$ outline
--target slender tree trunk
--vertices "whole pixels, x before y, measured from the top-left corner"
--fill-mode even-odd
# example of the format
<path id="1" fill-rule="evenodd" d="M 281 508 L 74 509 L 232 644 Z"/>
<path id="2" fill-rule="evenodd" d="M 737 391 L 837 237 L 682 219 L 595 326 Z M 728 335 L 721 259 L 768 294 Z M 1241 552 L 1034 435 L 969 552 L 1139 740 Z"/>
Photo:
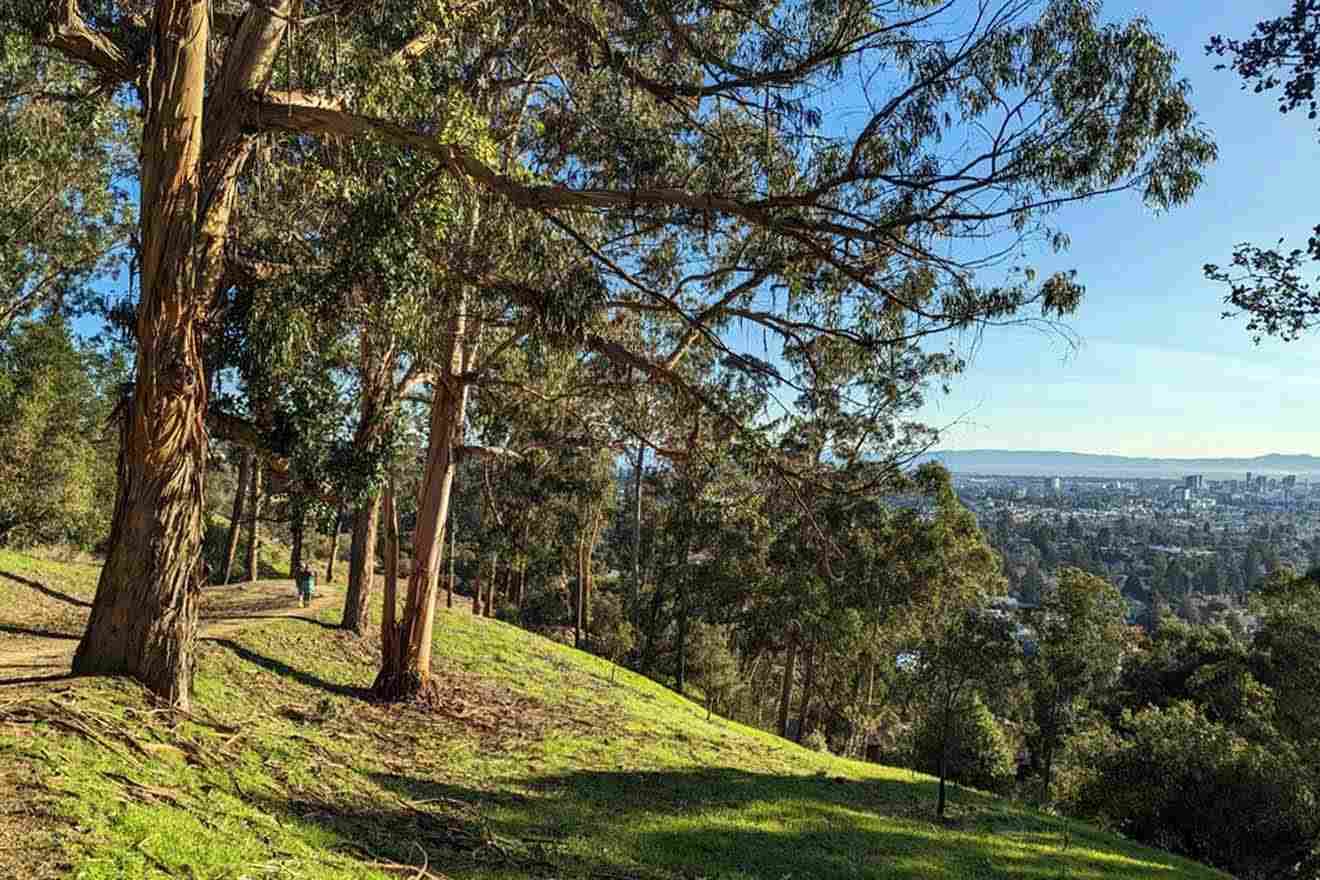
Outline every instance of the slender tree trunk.
<path id="1" fill-rule="evenodd" d="M 229 528 L 226 537 L 225 551 L 219 583 L 227 584 L 230 578 L 237 549 L 253 457 L 251 450 L 244 450 L 240 458 Z"/>
<path id="2" fill-rule="evenodd" d="M 644 631 L 645 638 L 642 653 L 639 664 L 639 671 L 644 675 L 650 675 L 655 659 L 655 646 L 659 636 L 660 617 L 664 600 L 662 591 L 659 584 L 655 582 L 650 605 L 648 624 Z"/>
<path id="3" fill-rule="evenodd" d="M 815 655 L 816 649 L 815 642 L 808 644 L 806 656 L 806 666 L 798 726 L 794 740 L 800 744 L 805 736 L 805 730 L 814 694 L 816 671 Z"/>
<path id="4" fill-rule="evenodd" d="M 791 702 L 798 645 L 796 638 L 790 638 L 786 651 L 777 722 L 778 734 L 784 738 L 788 738 L 788 725 L 791 708 Z"/>
<path id="5" fill-rule="evenodd" d="M 583 614 L 583 593 L 584 581 L 582 561 L 582 540 L 580 534 L 575 551 L 575 563 L 576 567 L 575 580 L 575 587 L 573 592 L 574 612 L 574 646 L 580 649 L 582 640 Z"/>
<path id="6" fill-rule="evenodd" d="M 336 511 L 331 532 L 331 539 L 329 557 L 327 561 L 325 577 L 327 584 L 333 581 L 340 537 L 340 522 L 342 518 L 343 509 L 342 502 Z"/>
<path id="7" fill-rule="evenodd" d="M 594 591 L 594 574 L 593 563 L 594 553 L 599 537 L 603 516 L 599 509 L 593 508 L 590 514 L 588 536 L 584 549 L 582 562 L 583 582 L 582 605 L 581 617 L 584 647 L 590 650 L 591 636 L 591 610 Z"/>
<path id="8" fill-rule="evenodd" d="M 452 610 L 456 575 L 455 570 L 456 548 L 456 525 L 452 510 L 449 515 L 450 546 L 449 557 L 449 570 L 446 591 L 446 608 Z"/>
<path id="9" fill-rule="evenodd" d="M 490 575 L 488 580 L 487 589 L 486 600 L 483 607 L 484 616 L 493 619 L 496 601 L 498 572 L 498 556 L 492 551 L 491 558 Z"/>
<path id="10" fill-rule="evenodd" d="M 523 561 L 519 566 L 518 571 L 518 582 L 516 598 L 516 606 L 521 612 L 525 599 L 527 562 Z"/>
<path id="11" fill-rule="evenodd" d="M 630 603 L 630 619 L 635 627 L 640 621 L 640 601 L 642 582 L 641 547 L 642 519 L 642 485 L 646 446 L 639 442 L 637 458 L 634 470 L 634 508 L 632 560 L 633 564 L 632 593 Z"/>
<path id="12" fill-rule="evenodd" d="M 259 550 L 260 546 L 259 529 L 259 520 L 261 515 L 264 489 L 263 484 L 263 467 L 259 461 L 253 468 L 251 482 L 251 517 L 249 521 L 247 556 L 247 574 L 249 582 L 255 582 L 259 577 Z"/>
<path id="13" fill-rule="evenodd" d="M 945 817 L 946 805 L 946 777 L 947 755 L 947 732 L 944 737 L 938 758 L 938 792 L 937 815 L 941 820 Z"/>
<path id="14" fill-rule="evenodd" d="M 290 577 L 297 579 L 303 567 L 303 560 L 305 525 L 306 518 L 305 511 L 300 503 L 291 504 L 292 509 L 290 526 L 291 538 Z"/>
<path id="15" fill-rule="evenodd" d="M 342 628 L 360 635 L 365 633 L 368 615 L 368 606 L 374 581 L 378 525 L 382 496 L 382 492 L 376 492 L 357 510 L 354 520 L 350 552 L 349 580 L 341 624 Z"/>
<path id="16" fill-rule="evenodd" d="M 469 385 L 458 378 L 474 361 L 470 351 L 465 352 L 467 325 L 466 309 L 468 297 L 465 290 L 450 321 L 446 356 L 442 359 L 443 371 L 435 387 L 430 419 L 426 470 L 420 492 L 414 540 L 414 563 L 411 570 L 399 640 L 393 652 L 382 654 L 382 665 L 372 689 L 380 699 L 397 700 L 429 697 L 434 619 L 445 524 L 447 520 L 455 469 L 455 447 L 461 442 Z"/>
<path id="17" fill-rule="evenodd" d="M 677 657 L 675 689 L 680 695 L 685 692 L 686 676 L 686 648 L 689 623 L 689 613 L 688 588 L 685 576 L 680 578 L 678 592 L 678 619 L 676 647 Z"/>
<path id="18" fill-rule="evenodd" d="M 680 695 L 684 693 L 686 681 L 686 646 L 689 622 L 689 587 L 690 569 L 689 560 L 690 552 L 691 530 L 689 525 L 685 525 L 679 560 L 678 596 L 677 659 L 675 689 Z M 688 501 L 690 511 L 693 505 L 691 497 Z"/>
<path id="19" fill-rule="evenodd" d="M 392 474 L 384 493 L 383 511 L 385 524 L 384 537 L 384 587 L 381 637 L 382 653 L 388 656 L 397 653 L 399 637 L 399 626 L 396 620 L 397 608 L 399 543 L 397 515 L 394 494 L 394 480 Z"/>

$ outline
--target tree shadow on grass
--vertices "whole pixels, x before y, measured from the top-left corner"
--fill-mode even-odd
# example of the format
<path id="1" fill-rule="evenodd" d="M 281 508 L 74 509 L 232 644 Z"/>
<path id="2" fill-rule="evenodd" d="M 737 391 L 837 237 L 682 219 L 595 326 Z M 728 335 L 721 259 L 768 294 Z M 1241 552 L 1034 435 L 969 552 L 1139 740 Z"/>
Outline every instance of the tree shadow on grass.
<path id="1" fill-rule="evenodd" d="M 240 613 L 208 615 L 204 613 L 201 619 L 207 624 L 213 623 L 236 622 L 252 620 L 296 621 L 311 624 L 326 630 L 339 632 L 343 629 L 337 625 L 329 623 L 304 615 L 266 614 L 260 614 Z"/>
<path id="2" fill-rule="evenodd" d="M 0 687 L 11 686 L 20 686 L 51 683 L 71 680 L 77 677 L 73 672 L 64 672 L 38 676 L 7 678 L 0 678 Z M 7 669 L 16 667 L 1 667 Z"/>
<path id="3" fill-rule="evenodd" d="M 36 581 L 5 571 L 0 571 L 0 576 L 28 587 L 50 598 L 79 607 L 91 609 L 92 602 L 85 601 L 46 586 Z"/>
<path id="4" fill-rule="evenodd" d="M 65 640 L 79 640 L 82 635 L 51 630 L 30 628 L 7 624 L 0 624 L 0 632 L 19 635 L 50 639 Z"/>
<path id="5" fill-rule="evenodd" d="M 305 686 L 337 695 L 366 700 L 369 696 L 369 688 L 334 683 L 308 672 L 294 668 L 281 661 L 259 654 L 229 638 L 202 638 L 232 652 L 241 659 Z"/>
<path id="6" fill-rule="evenodd" d="M 1018 877 L 1042 880 L 1157 877 L 1177 869 L 1163 856 L 1115 854 L 1116 839 L 1076 826 L 1065 836 L 1062 822 L 1034 815 L 966 790 L 950 824 L 933 822 L 934 783 L 759 774 L 724 767 L 667 772 L 582 772 L 511 779 L 509 788 L 470 788 L 388 773 L 367 774 L 402 806 L 342 809 L 289 804 L 280 809 L 327 827 L 346 841 L 371 840 L 370 851 L 400 862 L 418 861 L 414 840 L 424 848 L 433 867 L 456 879 L 488 876 L 491 859 L 504 861 L 513 875 L 601 878 L 679 878 L 697 876 L 732 878 L 835 877 L 916 878 Z M 473 834 L 486 844 L 472 847 Z M 1110 854 L 1101 859 L 1091 848 Z"/>

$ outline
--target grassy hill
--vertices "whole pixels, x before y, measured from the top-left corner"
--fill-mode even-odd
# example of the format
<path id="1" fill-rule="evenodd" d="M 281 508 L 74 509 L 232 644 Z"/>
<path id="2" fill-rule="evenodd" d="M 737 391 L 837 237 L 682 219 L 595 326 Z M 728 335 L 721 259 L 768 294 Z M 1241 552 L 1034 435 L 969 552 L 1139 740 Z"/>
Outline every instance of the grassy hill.
<path id="1" fill-rule="evenodd" d="M 338 610 L 332 600 L 314 617 L 254 619 L 239 632 L 202 641 L 194 718 L 168 719 L 136 686 L 121 680 L 76 679 L 0 688 L 0 877 L 186 878 L 199 880 L 578 877 L 602 880 L 704 878 L 1208 878 L 1224 876 L 1184 860 L 962 788 L 954 788 L 950 821 L 933 821 L 934 781 L 920 774 L 820 755 L 718 717 L 639 676 L 564 646 L 458 609 L 438 613 L 436 670 L 443 697 L 434 710 L 378 706 L 363 699 L 375 671 L 375 645 L 330 628 Z M 18 629 L 65 633 L 94 588 L 94 567 L 0 555 L 0 641 Z M 33 595 L 64 618 L 18 624 L 13 609 Z"/>

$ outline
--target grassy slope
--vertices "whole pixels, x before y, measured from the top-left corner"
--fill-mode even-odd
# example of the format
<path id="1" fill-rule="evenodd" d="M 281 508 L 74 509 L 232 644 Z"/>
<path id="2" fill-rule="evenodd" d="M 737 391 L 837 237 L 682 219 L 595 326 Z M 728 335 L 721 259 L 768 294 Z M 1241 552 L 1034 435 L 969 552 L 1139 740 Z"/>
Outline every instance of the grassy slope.
<path id="1" fill-rule="evenodd" d="M 962 789 L 955 789 L 951 824 L 932 822 L 933 780 L 904 771 L 822 756 L 716 717 L 639 676 L 619 670 L 612 684 L 607 663 L 499 623 L 441 610 L 437 627 L 438 671 L 445 698 L 433 712 L 375 706 L 361 699 L 373 673 L 374 646 L 306 620 L 257 621 L 240 635 L 202 643 L 196 720 L 170 725 L 134 685 L 119 680 L 76 680 L 39 690 L 0 689 L 0 875 L 34 877 L 352 878 L 423 877 L 401 863 L 453 878 L 541 877 L 646 878 L 843 877 L 1212 878 L 1222 874 L 1100 833 Z M 14 554 L 0 554 L 0 568 L 77 596 L 87 596 L 91 568 L 29 561 L 23 573 Z"/>

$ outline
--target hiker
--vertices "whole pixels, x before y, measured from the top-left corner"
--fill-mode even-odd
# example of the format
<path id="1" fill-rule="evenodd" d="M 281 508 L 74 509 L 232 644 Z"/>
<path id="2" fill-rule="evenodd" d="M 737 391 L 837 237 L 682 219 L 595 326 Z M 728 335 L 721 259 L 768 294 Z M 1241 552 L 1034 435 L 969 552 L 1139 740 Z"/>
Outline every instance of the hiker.
<path id="1" fill-rule="evenodd" d="M 315 575 L 309 568 L 304 567 L 297 573 L 296 584 L 300 600 L 301 607 L 307 607 L 312 599 L 315 585 Z"/>

